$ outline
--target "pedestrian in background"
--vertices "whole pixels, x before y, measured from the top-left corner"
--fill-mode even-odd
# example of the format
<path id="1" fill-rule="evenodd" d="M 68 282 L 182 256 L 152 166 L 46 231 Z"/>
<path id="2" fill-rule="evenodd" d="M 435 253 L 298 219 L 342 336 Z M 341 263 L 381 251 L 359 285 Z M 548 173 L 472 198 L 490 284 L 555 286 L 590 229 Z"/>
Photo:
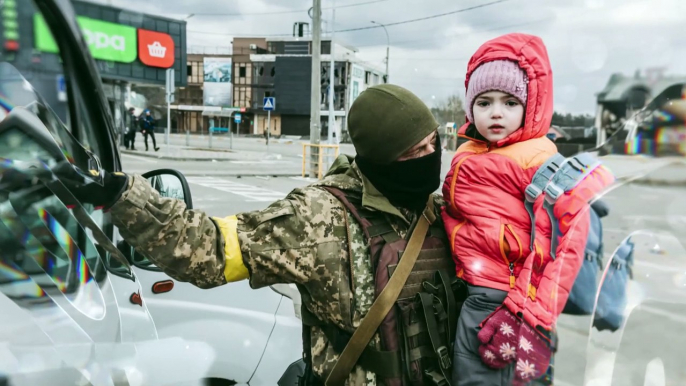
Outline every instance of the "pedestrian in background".
<path id="1" fill-rule="evenodd" d="M 149 149 L 148 140 L 149 135 L 152 139 L 153 147 L 155 151 L 158 151 L 159 149 L 156 144 L 155 133 L 154 134 L 155 125 L 155 121 L 151 114 L 151 111 L 148 109 L 146 109 L 143 116 L 138 119 L 141 121 L 141 126 L 142 130 L 141 131 L 144 136 L 145 145 L 146 147 L 146 151 L 150 150 Z"/>
<path id="2" fill-rule="evenodd" d="M 128 109 L 126 117 L 126 132 L 124 138 L 124 142 L 126 149 L 135 150 L 135 139 L 136 133 L 138 126 L 138 118 L 135 114 L 135 109 L 132 107 Z"/>

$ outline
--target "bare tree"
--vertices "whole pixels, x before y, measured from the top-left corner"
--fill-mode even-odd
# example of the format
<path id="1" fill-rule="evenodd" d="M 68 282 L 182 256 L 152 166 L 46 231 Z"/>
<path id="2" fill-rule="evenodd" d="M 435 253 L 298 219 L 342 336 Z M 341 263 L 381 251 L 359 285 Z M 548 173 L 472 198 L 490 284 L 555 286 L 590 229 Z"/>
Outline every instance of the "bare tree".
<path id="1" fill-rule="evenodd" d="M 449 122 L 455 122 L 459 126 L 465 122 L 465 112 L 461 98 L 456 95 L 452 95 L 441 101 L 434 107 L 431 110 L 434 116 L 441 124 L 445 124 Z"/>

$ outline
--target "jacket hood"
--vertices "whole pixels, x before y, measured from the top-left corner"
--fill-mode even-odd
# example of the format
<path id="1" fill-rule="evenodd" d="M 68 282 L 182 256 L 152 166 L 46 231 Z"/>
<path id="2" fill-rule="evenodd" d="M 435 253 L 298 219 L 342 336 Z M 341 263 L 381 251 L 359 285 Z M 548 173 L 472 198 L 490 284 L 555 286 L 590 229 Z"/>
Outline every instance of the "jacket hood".
<path id="1" fill-rule="evenodd" d="M 471 75 L 482 63 L 498 60 L 509 60 L 517 62 L 520 68 L 525 71 L 529 80 L 527 103 L 523 127 L 496 143 L 492 144 L 496 147 L 503 147 L 511 144 L 545 136 L 550 127 L 553 111 L 553 85 L 552 72 L 546 48 L 542 40 L 538 37 L 531 35 L 514 33 L 501 36 L 485 43 L 479 48 L 469 61 L 465 84 L 467 89 Z M 457 131 L 459 135 L 475 141 L 486 142 L 471 122 L 468 122 Z"/>

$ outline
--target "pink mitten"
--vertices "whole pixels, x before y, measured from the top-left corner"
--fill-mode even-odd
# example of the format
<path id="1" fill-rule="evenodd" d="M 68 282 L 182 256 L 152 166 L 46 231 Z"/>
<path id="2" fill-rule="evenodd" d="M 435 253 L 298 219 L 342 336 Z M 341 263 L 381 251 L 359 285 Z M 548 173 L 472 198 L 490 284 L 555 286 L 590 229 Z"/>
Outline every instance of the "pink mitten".
<path id="1" fill-rule="evenodd" d="M 478 334 L 478 338 L 482 344 L 479 349 L 479 352 L 483 362 L 488 366 L 495 369 L 500 369 L 505 368 L 508 364 L 514 360 L 517 354 L 517 345 L 520 326 L 523 322 L 506 308 L 501 306 L 480 324 L 482 328 Z"/>
<path id="2" fill-rule="evenodd" d="M 488 366 L 495 369 L 502 369 L 516 359 L 515 375 L 513 385 L 525 385 L 534 380 L 541 377 L 548 368 L 552 353 L 548 339 L 543 335 L 517 317 L 505 307 L 501 306 L 481 324 L 482 328 L 478 335 L 481 344 L 479 352 L 483 362 Z"/>
<path id="3" fill-rule="evenodd" d="M 526 385 L 532 381 L 541 377 L 549 367 L 552 354 L 552 350 L 549 341 L 546 337 L 524 322 L 520 326 L 518 341 L 517 345 L 515 375 L 512 385 Z"/>

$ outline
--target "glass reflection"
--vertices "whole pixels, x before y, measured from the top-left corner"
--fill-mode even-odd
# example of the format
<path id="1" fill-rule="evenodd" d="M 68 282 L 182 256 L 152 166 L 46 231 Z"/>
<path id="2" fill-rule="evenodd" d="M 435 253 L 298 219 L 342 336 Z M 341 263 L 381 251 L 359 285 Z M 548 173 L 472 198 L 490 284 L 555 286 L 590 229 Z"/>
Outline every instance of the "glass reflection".
<path id="1" fill-rule="evenodd" d="M 634 124 L 633 135 L 629 137 L 626 146 L 626 154 L 644 154 L 654 156 L 681 156 L 686 155 L 686 87 L 681 82 L 668 87 L 659 95 L 650 102 L 647 107 L 636 115 Z"/>
<path id="2" fill-rule="evenodd" d="M 149 180 L 153 188 L 157 190 L 163 197 L 175 198 L 183 201 L 185 197 L 184 195 L 182 182 L 179 178 L 173 175 L 169 174 L 163 174 L 151 177 L 150 176 Z"/>
<path id="3" fill-rule="evenodd" d="M 590 321 L 586 352 L 584 385 L 684 384 L 686 380 L 686 369 L 683 365 L 683 349 L 686 345 L 686 336 L 682 333 L 686 320 L 686 236 L 683 231 L 686 221 L 686 206 L 682 198 L 686 190 L 679 186 L 656 186 L 644 183 L 655 173 L 674 173 L 674 165 L 667 165 L 629 183 L 622 185 L 607 195 L 607 199 L 615 208 L 615 214 L 604 222 L 605 230 L 604 242 L 608 252 L 617 253 L 630 242 L 634 244 L 633 255 L 632 277 L 626 284 L 626 302 L 610 305 L 620 309 L 622 321 L 619 330 L 600 330 L 595 319 Z M 612 272 L 616 269 L 612 260 L 606 259 L 604 273 L 598 288 L 612 278 Z M 601 302 L 597 300 L 596 311 L 602 308 Z"/>

